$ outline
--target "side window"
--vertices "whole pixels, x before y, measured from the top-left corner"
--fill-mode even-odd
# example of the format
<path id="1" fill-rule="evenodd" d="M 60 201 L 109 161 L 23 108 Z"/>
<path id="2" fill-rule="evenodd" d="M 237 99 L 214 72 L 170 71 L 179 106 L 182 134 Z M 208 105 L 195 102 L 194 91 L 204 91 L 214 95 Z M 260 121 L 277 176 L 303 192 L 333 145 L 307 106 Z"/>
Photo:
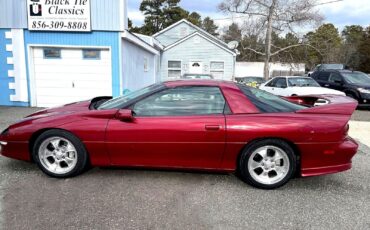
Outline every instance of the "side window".
<path id="1" fill-rule="evenodd" d="M 84 49 L 82 50 L 83 54 L 83 59 L 92 59 L 97 60 L 101 58 L 101 51 L 96 49 Z"/>
<path id="2" fill-rule="evenodd" d="M 57 48 L 45 48 L 43 49 L 44 59 L 60 59 L 61 57 L 61 49 Z"/>
<path id="3" fill-rule="evenodd" d="M 268 93 L 265 91 L 254 88 L 243 86 L 245 85 L 241 85 L 237 84 L 240 89 L 249 100 L 259 109 L 261 113 L 274 113 L 293 112 L 301 109 L 308 108 L 297 104 L 295 104 L 275 95 Z"/>
<path id="4" fill-rule="evenodd" d="M 329 82 L 332 83 L 337 83 L 342 82 L 342 78 L 339 74 L 335 73 L 333 73 L 330 75 Z"/>
<path id="5" fill-rule="evenodd" d="M 287 88 L 287 82 L 285 78 L 279 78 L 276 82 L 276 86 L 274 87 L 281 88 Z"/>
<path id="6" fill-rule="evenodd" d="M 137 116 L 177 116 L 198 115 L 202 115 L 223 114 L 225 106 L 225 100 L 219 88 L 217 87 L 197 87 L 179 87 L 162 91 L 148 97 L 138 102 L 134 105 L 133 110 Z"/>
<path id="7" fill-rule="evenodd" d="M 329 72 L 322 72 L 318 74 L 317 79 L 317 80 L 322 81 L 328 81 L 330 74 Z"/>
<path id="8" fill-rule="evenodd" d="M 275 85 L 278 79 L 276 78 L 274 79 L 273 79 L 267 84 L 265 85 L 268 87 L 275 87 Z"/>

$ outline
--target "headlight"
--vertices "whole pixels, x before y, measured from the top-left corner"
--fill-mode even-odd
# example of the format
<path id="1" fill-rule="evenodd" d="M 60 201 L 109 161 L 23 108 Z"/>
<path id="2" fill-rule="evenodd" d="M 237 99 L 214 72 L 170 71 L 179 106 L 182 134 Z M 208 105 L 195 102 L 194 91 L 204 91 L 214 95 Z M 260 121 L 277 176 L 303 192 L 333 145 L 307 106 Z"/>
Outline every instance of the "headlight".
<path id="1" fill-rule="evenodd" d="M 362 93 L 369 94 L 370 94 L 370 90 L 369 89 L 359 88 L 358 87 L 358 91 Z"/>

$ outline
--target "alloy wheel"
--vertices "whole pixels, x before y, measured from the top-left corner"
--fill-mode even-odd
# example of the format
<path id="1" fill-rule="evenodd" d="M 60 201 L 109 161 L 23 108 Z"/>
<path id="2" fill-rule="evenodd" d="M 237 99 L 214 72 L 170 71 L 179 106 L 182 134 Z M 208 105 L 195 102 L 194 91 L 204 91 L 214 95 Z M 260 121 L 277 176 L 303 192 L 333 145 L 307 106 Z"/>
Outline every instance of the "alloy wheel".
<path id="1" fill-rule="evenodd" d="M 287 175 L 289 171 L 290 164 L 288 156 L 286 152 L 280 148 L 273 146 L 263 146 L 263 147 L 256 149 L 251 155 L 248 161 L 248 170 L 253 179 L 262 184 L 268 185 L 275 184 L 283 180 Z"/>
<path id="2" fill-rule="evenodd" d="M 65 174 L 71 172 L 75 167 L 77 163 L 77 152 L 75 146 L 68 140 L 64 138 L 60 137 L 52 137 L 43 141 L 40 146 L 38 153 L 39 158 L 42 165 L 45 169 L 52 173 L 59 174 Z"/>

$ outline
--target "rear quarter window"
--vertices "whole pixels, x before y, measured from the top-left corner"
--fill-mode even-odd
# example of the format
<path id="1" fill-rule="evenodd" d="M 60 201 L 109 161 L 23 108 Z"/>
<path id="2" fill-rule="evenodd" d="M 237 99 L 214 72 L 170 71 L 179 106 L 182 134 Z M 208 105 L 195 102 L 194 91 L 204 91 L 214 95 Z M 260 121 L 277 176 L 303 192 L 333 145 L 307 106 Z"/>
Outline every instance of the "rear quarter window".
<path id="1" fill-rule="evenodd" d="M 282 98 L 269 93 L 265 91 L 254 88 L 241 85 L 237 84 L 239 88 L 247 98 L 259 109 L 261 113 L 275 113 L 294 112 L 303 109 L 307 108 L 307 107 L 290 102 Z"/>

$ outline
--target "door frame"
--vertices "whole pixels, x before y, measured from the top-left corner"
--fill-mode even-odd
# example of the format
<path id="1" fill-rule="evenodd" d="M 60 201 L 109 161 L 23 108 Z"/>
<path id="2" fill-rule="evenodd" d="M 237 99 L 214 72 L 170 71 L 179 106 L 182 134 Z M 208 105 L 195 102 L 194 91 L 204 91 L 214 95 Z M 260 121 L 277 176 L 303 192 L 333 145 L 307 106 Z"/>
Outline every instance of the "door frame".
<path id="1" fill-rule="evenodd" d="M 36 83 L 35 85 L 36 80 L 34 66 L 34 62 L 33 58 L 34 58 L 33 52 L 35 48 L 51 48 L 72 49 L 104 49 L 109 51 L 111 64 L 111 71 L 112 69 L 112 48 L 109 46 L 89 46 L 67 45 L 63 45 L 41 44 L 28 44 L 27 46 L 27 50 L 28 80 L 29 97 L 30 105 L 31 107 L 35 107 L 37 106 L 36 93 L 37 89 L 36 88 Z"/>

